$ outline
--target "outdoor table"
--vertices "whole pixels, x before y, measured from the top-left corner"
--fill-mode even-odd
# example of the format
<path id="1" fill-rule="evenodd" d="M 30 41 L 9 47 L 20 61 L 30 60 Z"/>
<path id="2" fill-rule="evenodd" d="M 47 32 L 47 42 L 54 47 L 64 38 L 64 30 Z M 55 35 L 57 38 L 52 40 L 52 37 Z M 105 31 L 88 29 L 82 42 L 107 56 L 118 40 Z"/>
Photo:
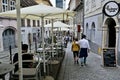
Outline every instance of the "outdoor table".
<path id="1" fill-rule="evenodd" d="M 43 63 L 43 56 L 34 56 L 34 61 L 37 62 Z M 47 63 L 50 58 L 50 57 L 46 58 L 45 59 L 45 63 Z"/>
<path id="2" fill-rule="evenodd" d="M 39 48 L 38 47 L 37 52 L 43 52 L 43 48 Z M 51 48 L 45 48 L 45 50 L 49 50 Z"/>
<path id="3" fill-rule="evenodd" d="M 46 50 L 44 51 L 47 51 L 48 53 L 48 51 L 53 49 L 53 50 L 57 49 L 54 47 L 52 48 L 48 47 L 44 49 Z M 43 52 L 43 48 L 39 48 L 38 47 L 37 52 L 42 53 Z"/>
<path id="4" fill-rule="evenodd" d="M 5 63 L 0 63 L 0 78 L 3 78 L 1 79 L 5 80 L 5 75 L 10 72 L 14 69 L 14 65 Z"/>

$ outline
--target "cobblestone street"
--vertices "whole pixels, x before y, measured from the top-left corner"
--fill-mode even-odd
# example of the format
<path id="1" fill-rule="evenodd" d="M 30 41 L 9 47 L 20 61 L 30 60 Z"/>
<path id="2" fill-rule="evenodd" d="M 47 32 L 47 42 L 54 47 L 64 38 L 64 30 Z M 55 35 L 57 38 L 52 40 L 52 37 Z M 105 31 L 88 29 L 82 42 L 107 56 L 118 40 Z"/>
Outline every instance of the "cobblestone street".
<path id="1" fill-rule="evenodd" d="M 88 57 L 87 60 L 87 65 L 82 67 L 80 64 L 74 64 L 73 57 L 73 55 L 71 51 L 71 43 L 68 43 L 68 45 L 66 49 L 66 52 L 65 57 L 62 64 L 59 75 L 58 76 L 58 80 L 119 80 L 120 78 L 120 69 L 119 65 L 118 67 L 103 67 L 102 64 L 102 60 L 101 56 L 94 53 L 90 52 Z M 6 80 L 10 80 L 7 78 L 9 78 L 9 74 L 6 75 Z M 4 59 L 3 61 L 8 62 L 8 58 L 6 61 Z M 1 78 L 0 80 L 2 80 Z"/>
<path id="2" fill-rule="evenodd" d="M 65 58 L 62 65 L 58 79 L 59 80 L 119 80 L 120 78 L 120 68 L 118 67 L 103 67 L 101 62 L 102 60 L 101 56 L 98 55 L 91 52 L 89 53 L 89 57 L 87 59 L 87 65 L 82 67 L 80 65 L 76 64 L 74 64 L 73 60 L 73 56 L 71 50 L 71 45 L 69 42 L 67 49 L 66 48 L 66 53 Z"/>

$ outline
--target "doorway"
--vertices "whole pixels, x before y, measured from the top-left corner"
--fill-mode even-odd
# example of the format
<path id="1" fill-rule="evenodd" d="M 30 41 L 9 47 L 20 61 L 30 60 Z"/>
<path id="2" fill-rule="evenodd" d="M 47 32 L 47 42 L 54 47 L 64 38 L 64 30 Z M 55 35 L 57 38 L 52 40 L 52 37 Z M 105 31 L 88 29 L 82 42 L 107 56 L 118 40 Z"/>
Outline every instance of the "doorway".
<path id="1" fill-rule="evenodd" d="M 116 28 L 115 30 L 116 23 L 114 19 L 112 18 L 107 18 L 106 23 L 108 27 L 107 26 L 108 32 L 107 33 L 107 37 L 108 41 L 107 39 L 108 45 L 108 47 L 115 47 L 116 43 Z"/>
<path id="2" fill-rule="evenodd" d="M 5 30 L 2 35 L 3 39 L 3 46 L 4 50 L 9 50 L 10 45 L 12 47 L 10 48 L 15 48 L 16 46 L 15 42 L 16 44 L 15 40 L 15 31 L 13 29 L 9 28 Z"/>

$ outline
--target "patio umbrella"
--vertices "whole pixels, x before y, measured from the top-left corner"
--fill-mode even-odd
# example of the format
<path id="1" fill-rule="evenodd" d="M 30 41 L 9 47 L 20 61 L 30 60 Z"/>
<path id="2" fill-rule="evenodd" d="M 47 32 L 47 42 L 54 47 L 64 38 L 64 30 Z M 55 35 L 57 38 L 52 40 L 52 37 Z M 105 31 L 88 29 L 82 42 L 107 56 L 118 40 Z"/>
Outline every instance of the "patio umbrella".
<path id="1" fill-rule="evenodd" d="M 20 17 L 23 18 L 38 19 L 40 19 L 41 17 L 42 25 L 41 23 L 42 29 L 42 44 L 43 42 L 42 46 L 44 50 L 44 20 L 45 16 L 47 18 L 64 18 L 69 16 L 67 15 L 73 16 L 74 14 L 72 13 L 75 13 L 67 10 L 66 10 L 54 7 L 48 6 L 43 4 L 39 4 L 39 5 L 30 6 L 30 7 L 21 8 L 20 11 Z M 9 11 L 0 13 L 0 16 L 5 17 L 13 17 L 18 18 L 18 15 L 16 15 L 17 13 L 16 12 L 18 11 L 14 10 L 11 10 L 13 11 Z M 44 64 L 43 62 L 44 65 L 44 73 L 46 73 L 45 62 L 45 54 L 44 53 L 43 57 L 44 62 L 43 60 Z M 21 40 L 20 34 L 18 37 L 18 40 Z M 19 24 L 18 22 L 19 25 L 16 25 L 19 27 L 20 25 L 21 24 L 19 20 Z M 21 61 L 23 60 L 19 60 L 19 63 L 23 64 L 22 63 Z M 43 53 L 45 52 L 43 49 Z M 20 56 L 22 55 L 20 54 L 19 54 Z M 18 5 L 17 3 L 16 5 Z M 19 29 L 21 28 L 19 28 L 17 28 Z M 22 70 L 21 68 L 20 70 Z M 53 16 L 54 15 L 56 16 Z"/>
<path id="2" fill-rule="evenodd" d="M 39 17 L 43 17 L 52 18 L 50 17 L 55 18 L 57 17 L 58 18 L 63 18 L 64 15 L 64 17 L 73 16 L 73 11 L 71 11 L 63 9 L 50 6 L 45 5 L 41 3 L 42 4 L 27 7 L 23 8 L 20 9 L 21 14 L 21 18 L 26 18 L 35 19 L 39 19 Z M 14 14 L 16 14 L 16 10 L 11 10 L 13 11 L 8 11 L 0 13 L 1 16 L 12 17 L 16 17 L 18 16 Z"/>
<path id="3" fill-rule="evenodd" d="M 62 31 L 69 31 L 70 29 L 63 27 L 59 30 Z M 54 31 L 58 31 L 58 29 L 56 28 L 54 29 L 52 30 Z"/>
<path id="4" fill-rule="evenodd" d="M 48 24 L 43 27 L 47 28 L 45 27 L 50 27 L 51 29 L 52 42 L 53 46 L 54 45 L 53 36 L 54 35 L 53 32 L 53 28 L 59 28 L 61 32 L 61 28 L 65 28 L 63 29 L 67 28 L 71 27 L 70 26 L 60 21 L 53 22 L 53 19 L 52 21 L 53 23 Z"/>
<path id="5" fill-rule="evenodd" d="M 66 27 L 70 27 L 70 25 L 68 25 L 60 21 L 55 21 L 57 22 L 53 22 L 53 28 L 59 28 Z M 52 23 L 48 24 L 43 27 L 52 27 Z"/>

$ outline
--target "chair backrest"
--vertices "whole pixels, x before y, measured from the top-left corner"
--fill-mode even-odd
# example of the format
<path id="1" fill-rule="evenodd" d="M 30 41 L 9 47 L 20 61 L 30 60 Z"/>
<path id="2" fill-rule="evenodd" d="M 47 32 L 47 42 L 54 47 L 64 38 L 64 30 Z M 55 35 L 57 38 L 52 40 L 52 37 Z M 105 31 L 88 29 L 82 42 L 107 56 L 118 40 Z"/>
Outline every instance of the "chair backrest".
<path id="1" fill-rule="evenodd" d="M 41 75 L 40 77 L 40 62 L 34 64 L 36 64 L 34 67 L 28 68 L 23 68 L 23 79 L 27 80 L 25 79 L 30 80 L 32 80 L 30 79 L 35 80 L 36 80 L 40 79 Z M 12 80 L 19 79 L 19 71 L 17 71 L 11 74 L 13 75 L 11 76 Z M 21 62 L 33 62 L 34 63 L 34 60 L 24 60 Z M 14 65 L 18 64 L 18 62 L 15 62 Z"/>

